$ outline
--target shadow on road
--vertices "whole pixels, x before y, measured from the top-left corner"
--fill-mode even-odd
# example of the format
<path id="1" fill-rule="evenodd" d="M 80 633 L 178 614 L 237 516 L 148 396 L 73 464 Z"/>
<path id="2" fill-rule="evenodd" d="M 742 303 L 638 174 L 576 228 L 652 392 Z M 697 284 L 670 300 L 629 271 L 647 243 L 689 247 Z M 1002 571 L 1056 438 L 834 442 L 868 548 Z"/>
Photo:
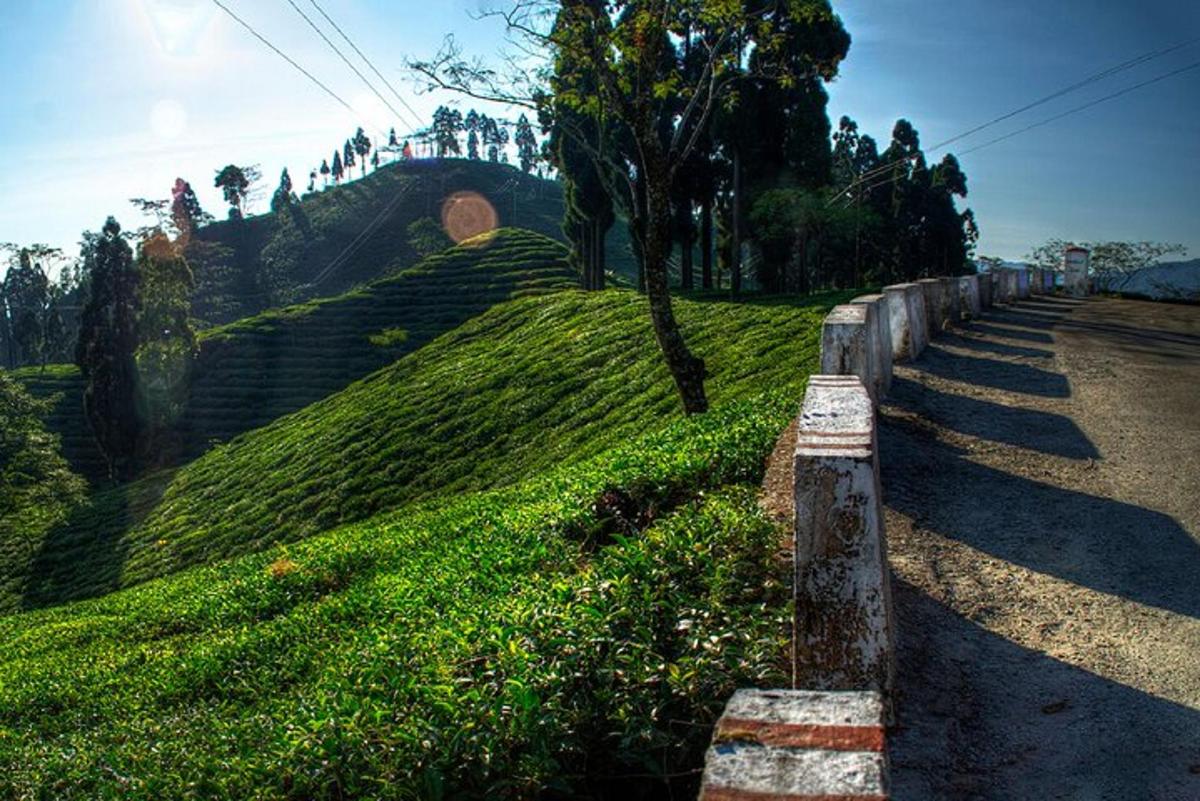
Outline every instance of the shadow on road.
<path id="1" fill-rule="evenodd" d="M 1200 712 L 1148 694 L 1029 649 L 988 631 L 909 583 L 897 579 L 892 583 L 897 615 L 905 624 L 898 633 L 898 674 L 906 677 L 898 706 L 898 728 L 889 738 L 895 801 L 930 801 L 934 799 L 1143 799 L 1161 801 L 1200 798 L 1200 776 L 1193 772 L 1200 759 L 1194 736 L 1200 731 Z"/>
<path id="2" fill-rule="evenodd" d="M 1070 388 L 1066 376 L 1022 363 L 1002 361 L 952 353 L 937 345 L 931 345 L 911 367 L 942 378 L 988 387 L 1008 392 L 1059 398 L 1070 397 Z M 948 338 L 944 344 L 952 345 L 963 338 Z"/>
<path id="3" fill-rule="evenodd" d="M 953 445 L 933 438 L 927 430 L 901 420 L 886 419 L 880 430 L 880 453 L 905 454 L 904 461 L 883 459 L 882 476 L 885 504 L 912 518 L 920 526 L 998 558 L 1102 592 L 1194 617 L 1200 616 L 1200 546 L 1172 517 L 1137 506 L 1062 488 L 970 461 Z M 977 407 L 969 400 L 947 394 L 944 407 L 930 407 L 938 423 L 951 428 Z"/>
<path id="4" fill-rule="evenodd" d="M 923 414 L 931 414 L 939 424 L 962 434 L 1072 459 L 1097 459 L 1102 455 L 1080 428 L 1068 417 L 1050 412 L 1003 405 L 991 401 L 942 392 L 896 375 L 886 404 Z"/>

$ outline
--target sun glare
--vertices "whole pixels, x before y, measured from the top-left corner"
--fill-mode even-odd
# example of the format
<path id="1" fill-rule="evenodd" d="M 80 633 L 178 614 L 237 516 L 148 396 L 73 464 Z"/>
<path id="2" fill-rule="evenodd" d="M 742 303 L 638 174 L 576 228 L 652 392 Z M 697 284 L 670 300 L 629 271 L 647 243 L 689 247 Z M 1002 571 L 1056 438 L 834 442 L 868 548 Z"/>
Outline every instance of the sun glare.
<path id="1" fill-rule="evenodd" d="M 449 196 L 443 204 L 441 214 L 443 227 L 449 237 L 457 244 L 493 230 L 498 226 L 498 215 L 491 203 L 479 193 L 471 191 L 459 191 Z"/>

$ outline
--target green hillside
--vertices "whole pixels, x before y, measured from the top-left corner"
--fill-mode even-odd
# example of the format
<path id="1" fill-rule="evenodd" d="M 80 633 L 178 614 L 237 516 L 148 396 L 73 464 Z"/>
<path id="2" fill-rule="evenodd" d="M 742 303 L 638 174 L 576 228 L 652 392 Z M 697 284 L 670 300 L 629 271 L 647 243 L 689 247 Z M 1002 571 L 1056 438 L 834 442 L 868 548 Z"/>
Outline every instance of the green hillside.
<path id="1" fill-rule="evenodd" d="M 775 438 L 794 409 L 811 357 L 760 377 L 782 389 L 639 437 L 588 462 L 574 462 L 506 490 L 460 496 L 437 508 L 374 519 L 298 543 L 184 572 L 90 601 L 0 618 L 0 795 L 6 798 L 98 799 L 383 799 L 521 797 L 694 797 L 696 770 L 722 699 L 738 686 L 786 682 L 788 563 L 777 558 L 780 534 L 758 511 L 755 484 Z"/>
<path id="2" fill-rule="evenodd" d="M 54 398 L 53 406 L 45 417 L 45 424 L 48 430 L 60 436 L 63 454 L 74 471 L 91 481 L 96 482 L 103 480 L 107 474 L 106 462 L 89 429 L 83 413 L 83 380 L 76 365 L 52 364 L 44 368 L 30 367 L 14 370 L 10 373 L 35 397 L 42 399 Z"/>
<path id="3" fill-rule="evenodd" d="M 308 194 L 283 211 L 250 217 L 241 222 L 220 221 L 201 228 L 186 251 L 197 281 L 192 311 L 203 326 L 221 325 L 271 308 L 312 299 L 337 295 L 361 284 L 415 265 L 425 254 L 410 226 L 440 224 L 443 202 L 457 192 L 475 192 L 487 199 L 495 210 L 499 226 L 527 229 L 561 241 L 562 195 L 560 184 L 528 175 L 508 165 L 460 159 L 400 161 L 346 183 Z M 610 234 L 611 268 L 631 272 L 627 234 L 617 225 Z"/>
<path id="4" fill-rule="evenodd" d="M 506 302 L 337 394 L 214 449 L 182 469 L 100 493 L 67 524 L 52 532 L 26 562 L 3 565 L 0 607 L 37 606 L 102 592 L 195 565 L 301 538 L 422 499 L 513 483 L 567 461 L 583 459 L 678 416 L 678 401 L 652 337 L 642 296 L 616 290 L 603 293 L 563 292 Z M 731 303 L 708 299 L 680 301 L 679 315 L 694 347 L 709 361 L 711 395 L 716 403 L 749 396 L 771 387 L 797 389 L 817 353 L 820 317 L 837 298 L 830 296 L 813 300 Z"/>
<path id="5" fill-rule="evenodd" d="M 319 400 L 412 351 L 498 303 L 516 297 L 578 286 L 578 277 L 567 268 L 565 247 L 540 234 L 516 229 L 500 229 L 490 234 L 423 260 L 415 266 L 345 294 L 261 314 L 204 333 L 183 428 L 190 453 L 197 454 L 214 441 L 224 441 Z"/>

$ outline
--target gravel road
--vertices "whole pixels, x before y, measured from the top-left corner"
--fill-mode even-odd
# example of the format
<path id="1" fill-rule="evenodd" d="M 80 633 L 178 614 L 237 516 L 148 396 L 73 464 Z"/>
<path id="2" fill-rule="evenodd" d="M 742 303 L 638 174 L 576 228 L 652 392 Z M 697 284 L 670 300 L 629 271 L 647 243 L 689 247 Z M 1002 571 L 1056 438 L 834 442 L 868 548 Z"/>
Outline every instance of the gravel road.
<path id="1" fill-rule="evenodd" d="M 881 411 L 880 445 L 889 545 L 897 607 L 898 727 L 890 740 L 896 801 L 943 799 L 1081 799 L 1200 801 L 1200 307 L 1095 298 L 1083 301 L 1044 297 L 989 311 L 983 319 L 937 339 L 916 364 L 897 366 L 893 389 Z"/>

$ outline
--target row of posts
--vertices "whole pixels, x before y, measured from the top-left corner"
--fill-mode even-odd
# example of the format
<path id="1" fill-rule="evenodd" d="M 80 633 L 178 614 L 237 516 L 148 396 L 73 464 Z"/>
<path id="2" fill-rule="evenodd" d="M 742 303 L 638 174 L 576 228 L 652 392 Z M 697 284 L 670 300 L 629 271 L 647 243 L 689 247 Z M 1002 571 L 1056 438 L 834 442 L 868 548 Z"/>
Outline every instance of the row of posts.
<path id="1" fill-rule="evenodd" d="M 798 423 L 794 460 L 795 490 L 793 678 L 791 689 L 736 691 L 717 724 L 707 757 L 700 798 L 704 801 L 740 801 L 801 798 L 888 799 L 889 789 L 885 732 L 890 722 L 894 667 L 892 608 L 879 472 L 875 407 L 890 389 L 893 362 L 916 359 L 934 336 L 964 320 L 977 319 L 985 309 L 1055 290 L 1053 272 L 1022 267 L 959 277 L 931 278 L 888 287 L 834 308 L 822 324 L 821 373 L 810 378 Z"/>

